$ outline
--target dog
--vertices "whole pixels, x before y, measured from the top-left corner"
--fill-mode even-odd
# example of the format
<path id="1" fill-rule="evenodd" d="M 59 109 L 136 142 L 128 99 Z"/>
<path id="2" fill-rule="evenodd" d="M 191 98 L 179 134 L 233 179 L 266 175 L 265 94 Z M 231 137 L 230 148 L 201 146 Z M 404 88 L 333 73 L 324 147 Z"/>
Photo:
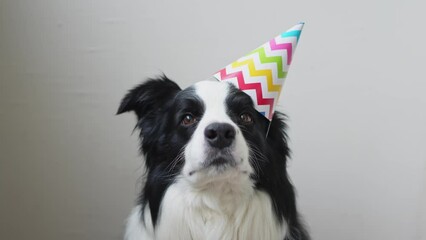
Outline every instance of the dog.
<path id="1" fill-rule="evenodd" d="M 230 83 L 215 81 L 201 81 L 183 90 L 174 82 L 164 75 L 146 81 L 128 92 L 122 100 L 117 113 L 134 112 L 137 117 L 136 129 L 140 129 L 141 151 L 145 159 L 146 179 L 137 204 L 128 218 L 125 235 L 125 240 L 149 240 L 153 239 L 194 240 L 216 240 L 220 239 L 257 240 L 306 240 L 310 238 L 299 216 L 296 205 L 295 192 L 286 170 L 286 164 L 290 153 L 287 142 L 285 116 L 276 111 L 271 122 L 257 111 L 251 98 Z"/>

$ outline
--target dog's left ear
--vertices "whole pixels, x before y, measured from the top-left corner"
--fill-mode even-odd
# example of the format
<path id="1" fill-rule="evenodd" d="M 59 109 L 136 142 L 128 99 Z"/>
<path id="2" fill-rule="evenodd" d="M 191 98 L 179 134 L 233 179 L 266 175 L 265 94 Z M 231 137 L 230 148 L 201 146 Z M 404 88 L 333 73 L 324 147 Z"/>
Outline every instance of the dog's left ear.
<path id="1" fill-rule="evenodd" d="M 153 78 L 138 86 L 128 92 L 121 102 L 117 114 L 119 114 L 130 111 L 134 111 L 136 114 L 139 120 L 149 117 L 163 108 L 167 103 L 171 101 L 179 91 L 181 91 L 180 87 L 174 82 L 164 75 L 158 78 Z"/>

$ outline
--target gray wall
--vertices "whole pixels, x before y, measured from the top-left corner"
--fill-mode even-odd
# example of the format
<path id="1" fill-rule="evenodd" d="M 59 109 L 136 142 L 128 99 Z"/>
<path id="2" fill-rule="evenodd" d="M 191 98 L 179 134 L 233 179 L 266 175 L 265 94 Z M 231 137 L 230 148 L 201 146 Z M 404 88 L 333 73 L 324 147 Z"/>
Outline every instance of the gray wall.
<path id="1" fill-rule="evenodd" d="M 210 1 L 160 1 L 124 0 L 120 1 L 82 0 L 0 0 L 0 239 L 120 239 L 125 219 L 133 204 L 139 188 L 141 161 L 137 151 L 137 134 L 131 135 L 135 120 L 134 115 L 113 116 L 120 100 L 127 90 L 145 78 L 163 71 L 184 87 L 204 78 L 300 20 L 306 23 L 284 91 L 280 108 L 290 116 L 290 134 L 293 157 L 289 170 L 298 191 L 299 205 L 315 239 L 353 240 L 366 239 L 407 240 L 426 239 L 426 86 L 424 72 L 426 36 L 423 25 L 426 19 L 421 1 L 374 1 L 368 0 L 346 1 Z"/>

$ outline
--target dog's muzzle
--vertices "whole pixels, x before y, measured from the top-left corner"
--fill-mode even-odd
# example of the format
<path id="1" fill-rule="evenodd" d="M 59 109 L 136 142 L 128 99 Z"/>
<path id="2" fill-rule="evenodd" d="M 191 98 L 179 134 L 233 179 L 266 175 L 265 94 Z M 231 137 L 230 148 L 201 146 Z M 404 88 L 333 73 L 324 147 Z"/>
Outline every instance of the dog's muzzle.
<path id="1" fill-rule="evenodd" d="M 206 127 L 204 133 L 206 141 L 209 147 L 208 152 L 208 160 L 204 164 L 207 166 L 219 166 L 226 165 L 235 166 L 236 163 L 231 153 L 235 140 L 236 132 L 235 128 L 231 124 L 225 123 L 212 123 Z"/>

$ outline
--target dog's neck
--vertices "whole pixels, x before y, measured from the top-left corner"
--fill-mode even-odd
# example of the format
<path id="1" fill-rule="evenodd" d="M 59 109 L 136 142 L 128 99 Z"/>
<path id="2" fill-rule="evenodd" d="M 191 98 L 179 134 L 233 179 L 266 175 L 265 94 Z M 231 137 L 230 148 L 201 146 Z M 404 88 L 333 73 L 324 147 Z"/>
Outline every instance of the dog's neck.
<path id="1" fill-rule="evenodd" d="M 187 205 L 197 209 L 209 209 L 212 211 L 224 214 L 231 215 L 237 209 L 244 207 L 244 203 L 248 203 L 254 193 L 253 184 L 249 179 L 249 175 L 234 174 L 227 177 L 228 178 L 217 179 L 213 181 L 193 184 L 193 183 L 184 182 L 180 183 L 188 197 L 186 199 L 191 204 Z"/>
<path id="2" fill-rule="evenodd" d="M 261 191 L 254 189 L 250 180 L 242 178 L 230 178 L 225 181 L 215 181 L 196 188 L 181 178 L 169 188 L 164 197 L 162 208 L 162 214 L 156 230 L 156 234 L 159 239 L 253 239 L 283 239 L 286 231 L 286 225 L 280 225 L 273 213 L 272 203 L 268 195 Z"/>

